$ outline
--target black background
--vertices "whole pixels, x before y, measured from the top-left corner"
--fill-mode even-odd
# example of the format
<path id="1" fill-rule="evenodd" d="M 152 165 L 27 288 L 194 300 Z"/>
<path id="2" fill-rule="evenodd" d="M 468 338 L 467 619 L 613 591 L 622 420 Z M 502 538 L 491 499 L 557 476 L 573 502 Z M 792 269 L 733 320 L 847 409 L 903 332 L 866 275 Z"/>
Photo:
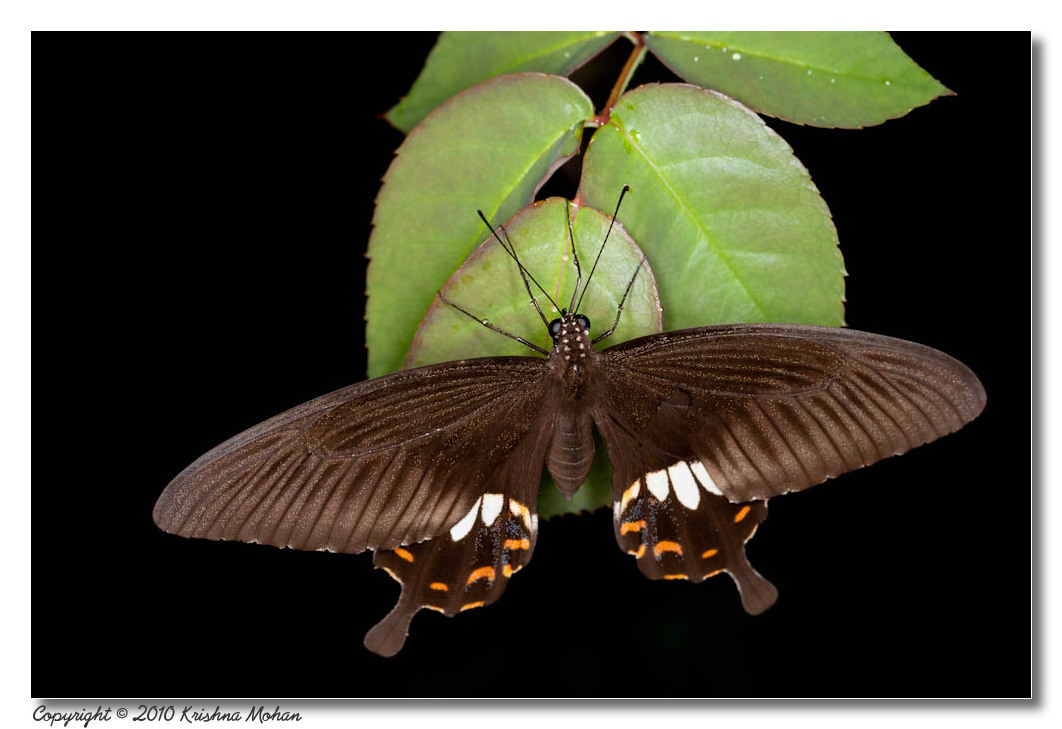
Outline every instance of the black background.
<path id="1" fill-rule="evenodd" d="M 1030 548 L 1029 394 L 1027 372 L 1029 190 L 1026 34 L 894 35 L 910 57 L 957 94 L 865 131 L 822 130 L 769 120 L 805 164 L 833 212 L 846 262 L 848 325 L 934 345 L 967 363 L 981 377 L 990 398 L 984 415 L 956 435 L 802 493 L 770 501 L 770 516 L 748 548 L 751 561 L 781 591 L 777 604 L 761 617 L 747 616 L 726 576 L 698 585 L 647 581 L 615 545 L 608 511 L 543 523 L 534 559 L 496 605 L 451 619 L 423 611 L 399 657 L 383 660 L 362 648 L 363 633 L 391 608 L 399 589 L 370 558 L 183 539 L 160 532 L 151 521 L 152 504 L 173 475 L 217 443 L 273 414 L 364 377 L 363 321 L 365 254 L 375 193 L 402 135 L 378 117 L 408 89 L 433 41 L 433 35 L 138 35 L 35 34 L 33 42 L 33 694 L 37 696 L 498 696 L 965 696 L 1026 696 L 1032 690 Z M 630 46 L 622 40 L 603 57 L 601 81 L 587 68 L 575 75 L 600 105 Z M 572 194 L 573 164 L 542 193 Z M 674 78 L 650 59 L 633 83 Z"/>

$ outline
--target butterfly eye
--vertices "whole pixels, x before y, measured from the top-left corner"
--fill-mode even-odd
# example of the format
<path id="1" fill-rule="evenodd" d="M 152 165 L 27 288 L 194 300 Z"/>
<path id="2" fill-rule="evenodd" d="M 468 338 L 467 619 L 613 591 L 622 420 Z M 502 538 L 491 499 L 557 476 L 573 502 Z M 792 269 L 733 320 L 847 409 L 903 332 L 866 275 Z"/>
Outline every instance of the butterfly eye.
<path id="1" fill-rule="evenodd" d="M 589 331 L 590 327 L 590 321 L 587 316 L 581 315 L 576 315 L 575 318 L 576 322 L 586 330 Z"/>
<path id="2" fill-rule="evenodd" d="M 561 319 L 555 319 L 549 323 L 549 332 L 551 337 L 555 339 L 559 335 L 561 327 Z"/>

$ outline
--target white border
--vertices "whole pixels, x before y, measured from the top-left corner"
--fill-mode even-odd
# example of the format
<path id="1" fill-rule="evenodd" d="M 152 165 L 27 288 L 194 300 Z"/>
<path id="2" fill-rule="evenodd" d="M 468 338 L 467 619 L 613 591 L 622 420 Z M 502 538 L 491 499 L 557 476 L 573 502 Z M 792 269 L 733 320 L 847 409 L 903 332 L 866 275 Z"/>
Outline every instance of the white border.
<path id="1" fill-rule="evenodd" d="M 1062 442 L 1058 372 L 1059 256 L 1052 223 L 1053 173 L 1059 162 L 1050 122 L 1059 118 L 1051 83 L 1058 80 L 1057 34 L 1047 4 L 1019 1 L 988 5 L 903 0 L 879 7 L 879 17 L 853 17 L 851 0 L 816 4 L 784 2 L 709 3 L 661 2 L 645 3 L 603 2 L 579 4 L 559 0 L 511 5 L 508 18 L 498 2 L 403 2 L 369 10 L 367 3 L 309 0 L 299 2 L 200 0 L 177 2 L 60 1 L 7 2 L 0 11 L 0 141 L 0 316 L 3 420 L 2 433 L 7 538 L 0 549 L 6 591 L 0 671 L 0 717 L 4 726 L 47 726 L 30 720 L 38 702 L 29 699 L 30 613 L 29 507 L 30 399 L 30 30 L 340 29 L 533 28 L 588 27 L 606 20 L 615 25 L 720 25 L 801 28 L 917 27 L 939 29 L 1034 29 L 1034 41 L 1041 46 L 1042 138 L 1034 153 L 1042 156 L 1040 270 L 1032 273 L 1043 300 L 1032 301 L 1034 337 L 1042 336 L 1042 372 L 1041 413 L 1043 533 L 1043 663 L 1040 686 L 1046 692 L 1042 705 L 896 705 L 842 703 L 830 708 L 712 703 L 668 707 L 665 703 L 631 706 L 568 704 L 539 713 L 520 701 L 515 712 L 492 704 L 472 712 L 456 705 L 454 711 L 367 705 L 349 711 L 331 706 L 304 716 L 298 727 L 375 727 L 429 722 L 444 729 L 478 723 L 511 729 L 541 725 L 542 720 L 575 723 L 584 712 L 598 723 L 619 725 L 643 719 L 627 714 L 661 711 L 660 721 L 668 727 L 773 725 L 783 720 L 789 729 L 870 727 L 929 726 L 946 719 L 969 729 L 1060 725 L 1058 661 L 1059 652 L 1058 529 L 1062 527 L 1058 444 Z M 545 690 L 561 675 L 544 675 L 531 678 Z M 634 688 L 643 676 L 635 663 L 626 677 Z M 1019 302 L 1000 303 L 1020 319 Z M 998 666 L 998 671 L 1025 670 L 1024 666 Z M 984 62 L 990 63 L 993 50 L 987 41 Z M 1022 241 L 1012 241 L 1014 254 L 1020 254 Z M 1010 487 L 1021 490 L 1021 473 Z M 117 727 L 126 722 L 91 725 Z M 1007 113 L 1022 113 L 1020 104 Z"/>

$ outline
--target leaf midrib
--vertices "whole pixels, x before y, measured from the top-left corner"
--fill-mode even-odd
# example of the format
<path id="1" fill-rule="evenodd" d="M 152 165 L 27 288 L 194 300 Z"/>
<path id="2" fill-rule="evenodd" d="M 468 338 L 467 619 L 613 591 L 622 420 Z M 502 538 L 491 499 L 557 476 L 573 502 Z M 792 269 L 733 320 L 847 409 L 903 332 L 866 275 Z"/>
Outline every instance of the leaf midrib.
<path id="1" fill-rule="evenodd" d="M 659 166 L 652 161 L 644 148 L 614 118 L 610 121 L 638 152 L 645 162 L 657 175 L 681 211 L 693 224 L 695 228 L 702 233 L 702 237 L 715 254 L 723 263 L 731 276 L 763 318 L 767 317 L 766 311 L 740 276 L 712 233 L 704 226 L 699 218 L 682 200 Z"/>
<path id="2" fill-rule="evenodd" d="M 702 41 L 683 36 L 676 35 L 672 36 L 657 36 L 663 39 L 669 39 L 719 50 L 725 47 L 727 51 L 734 50 L 749 58 L 769 62 L 777 63 L 797 69 L 810 69 L 815 72 L 854 81 L 873 83 L 879 79 L 875 76 L 860 75 L 850 72 L 780 56 L 769 55 L 767 53 L 715 41 Z M 932 86 L 932 76 L 925 79 L 914 79 L 887 77 L 891 87 L 902 87 L 916 89 L 920 89 Z"/>

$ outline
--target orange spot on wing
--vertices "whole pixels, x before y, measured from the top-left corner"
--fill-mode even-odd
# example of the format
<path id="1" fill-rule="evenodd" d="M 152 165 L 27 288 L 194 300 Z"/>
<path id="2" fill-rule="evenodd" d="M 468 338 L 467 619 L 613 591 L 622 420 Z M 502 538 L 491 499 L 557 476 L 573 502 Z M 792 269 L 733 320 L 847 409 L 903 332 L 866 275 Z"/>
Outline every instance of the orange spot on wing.
<path id="1" fill-rule="evenodd" d="M 745 504 L 741 509 L 733 518 L 734 523 L 739 523 L 746 517 L 750 510 L 750 506 Z"/>
<path id="2" fill-rule="evenodd" d="M 511 550 L 530 549 L 530 541 L 526 538 L 517 540 L 515 539 L 507 539 L 504 544 L 504 547 Z"/>
<path id="3" fill-rule="evenodd" d="M 716 555 L 719 550 L 712 548 L 714 549 L 709 549 L 705 551 L 702 555 L 702 559 L 706 559 Z"/>
<path id="4" fill-rule="evenodd" d="M 486 578 L 488 580 L 492 582 L 495 578 L 495 569 L 491 566 L 486 566 L 474 570 L 469 576 L 466 584 L 470 585 L 480 579 Z"/>
<path id="5" fill-rule="evenodd" d="M 654 555 L 659 556 L 664 552 L 674 552 L 681 556 L 682 554 L 682 548 L 679 543 L 672 541 L 660 541 L 653 547 Z"/>
<path id="6" fill-rule="evenodd" d="M 484 606 L 485 603 L 482 601 L 475 601 L 477 602 L 468 603 L 461 606 L 460 611 L 464 611 Z"/>
<path id="7" fill-rule="evenodd" d="M 434 590 L 444 591 L 448 591 L 448 587 L 446 584 L 439 582 L 432 582 L 429 587 Z"/>
<path id="8" fill-rule="evenodd" d="M 625 535 L 629 532 L 643 530 L 646 526 L 646 522 L 643 520 L 635 522 L 626 522 L 621 525 L 621 535 Z"/>
<path id="9" fill-rule="evenodd" d="M 679 579 L 688 579 L 688 575 L 679 573 L 681 574 L 671 574 L 663 575 L 664 579 L 670 580 Z"/>
<path id="10" fill-rule="evenodd" d="M 405 560 L 411 563 L 414 561 L 414 557 L 410 552 L 403 548 L 397 548 L 393 550 L 396 555 Z"/>

